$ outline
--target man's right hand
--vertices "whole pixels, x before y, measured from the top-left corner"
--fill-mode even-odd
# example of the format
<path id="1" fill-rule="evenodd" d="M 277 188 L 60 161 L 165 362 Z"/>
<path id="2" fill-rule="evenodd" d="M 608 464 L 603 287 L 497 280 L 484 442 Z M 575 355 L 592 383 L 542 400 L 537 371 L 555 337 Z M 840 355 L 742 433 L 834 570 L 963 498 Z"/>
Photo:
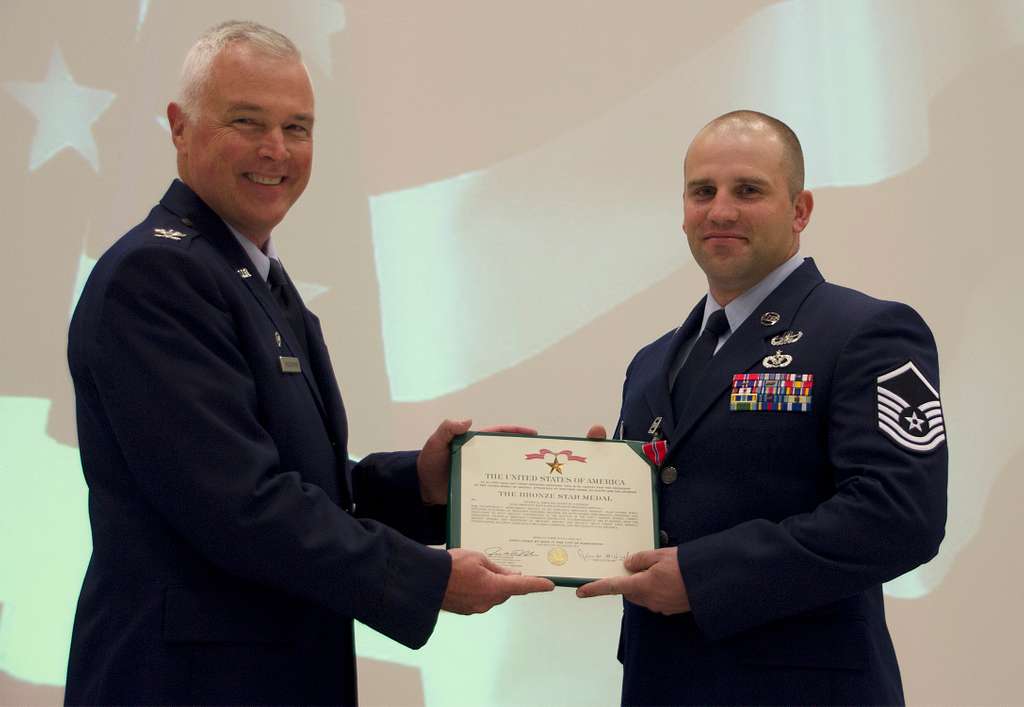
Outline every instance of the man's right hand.
<path id="1" fill-rule="evenodd" d="M 549 579 L 521 575 L 498 565 L 479 552 L 456 548 L 448 550 L 452 558 L 452 569 L 441 609 L 455 613 L 462 614 L 484 613 L 496 605 L 503 603 L 511 596 L 554 590 L 554 585 Z"/>

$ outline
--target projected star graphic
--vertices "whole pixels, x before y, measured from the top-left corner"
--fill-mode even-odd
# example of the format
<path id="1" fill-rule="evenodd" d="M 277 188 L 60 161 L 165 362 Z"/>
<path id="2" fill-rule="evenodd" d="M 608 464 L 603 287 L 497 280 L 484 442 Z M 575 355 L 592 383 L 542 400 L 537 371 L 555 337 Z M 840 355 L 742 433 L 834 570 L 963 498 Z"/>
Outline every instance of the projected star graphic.
<path id="1" fill-rule="evenodd" d="M 31 143 L 28 169 L 33 172 L 65 148 L 74 148 L 98 173 L 100 169 L 98 148 L 92 132 L 92 125 L 107 109 L 117 96 L 112 92 L 80 85 L 74 81 L 59 47 L 54 48 L 46 78 L 40 82 L 11 81 L 5 83 L 6 90 L 34 115 L 37 121 L 37 128 Z"/>

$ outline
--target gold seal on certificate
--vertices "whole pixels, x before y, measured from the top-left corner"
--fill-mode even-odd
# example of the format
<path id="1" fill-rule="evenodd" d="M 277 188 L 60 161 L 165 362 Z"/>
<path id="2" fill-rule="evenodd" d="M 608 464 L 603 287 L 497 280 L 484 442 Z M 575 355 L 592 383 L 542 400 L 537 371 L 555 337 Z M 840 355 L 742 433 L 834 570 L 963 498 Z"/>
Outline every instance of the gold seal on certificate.
<path id="1" fill-rule="evenodd" d="M 568 560 L 568 555 L 565 549 L 560 547 L 554 547 L 548 551 L 547 557 L 549 562 L 553 565 L 560 566 L 565 564 Z"/>
<path id="2" fill-rule="evenodd" d="M 638 442 L 471 432 L 453 441 L 449 507 L 449 546 L 479 550 L 496 563 L 526 574 L 549 577 L 559 585 L 577 586 L 593 579 L 627 574 L 622 564 L 627 554 L 656 547 L 657 532 L 655 471 Z"/>

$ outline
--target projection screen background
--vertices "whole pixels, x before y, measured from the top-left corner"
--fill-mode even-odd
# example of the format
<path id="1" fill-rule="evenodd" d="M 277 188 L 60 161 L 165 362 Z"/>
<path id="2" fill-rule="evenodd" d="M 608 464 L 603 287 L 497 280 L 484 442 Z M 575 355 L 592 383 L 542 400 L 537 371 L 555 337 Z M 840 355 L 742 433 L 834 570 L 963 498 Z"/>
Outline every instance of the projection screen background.
<path id="1" fill-rule="evenodd" d="M 306 299 L 323 321 L 350 417 L 352 453 L 417 447 L 442 417 L 472 417 L 477 427 L 508 421 L 532 425 L 549 434 L 577 435 L 594 422 L 614 425 L 625 366 L 636 349 L 677 324 L 706 287 L 680 232 L 681 158 L 690 137 L 708 118 L 744 106 L 775 114 L 792 125 L 802 139 L 817 207 L 802 246 L 830 280 L 914 305 L 933 327 L 940 349 L 951 462 L 948 534 L 937 559 L 886 586 L 888 612 L 910 703 L 1017 703 L 1022 620 L 1014 589 L 1020 585 L 1021 434 L 1013 429 L 1022 392 L 1012 361 L 1023 351 L 1017 284 L 1024 252 L 1014 205 L 1024 142 L 1019 128 L 1024 68 L 1024 1 L 901 0 L 676 2 L 307 0 L 302 2 L 113 0 L 91 3 L 7 0 L 0 6 L 0 109 L 4 118 L 0 295 L 4 344 L 0 382 L 0 703 L 54 704 L 60 700 L 72 616 L 90 544 L 64 349 L 68 318 L 90 267 L 115 238 L 142 218 L 175 174 L 165 115 L 184 53 L 200 31 L 226 18 L 252 18 L 295 38 L 305 54 L 317 92 L 316 162 L 310 188 L 273 237 Z M 617 705 L 621 668 L 614 658 L 621 605 L 614 599 L 581 602 L 565 591 L 512 601 L 479 618 L 443 615 L 428 646 L 415 653 L 359 626 L 361 697 L 366 704 Z"/>

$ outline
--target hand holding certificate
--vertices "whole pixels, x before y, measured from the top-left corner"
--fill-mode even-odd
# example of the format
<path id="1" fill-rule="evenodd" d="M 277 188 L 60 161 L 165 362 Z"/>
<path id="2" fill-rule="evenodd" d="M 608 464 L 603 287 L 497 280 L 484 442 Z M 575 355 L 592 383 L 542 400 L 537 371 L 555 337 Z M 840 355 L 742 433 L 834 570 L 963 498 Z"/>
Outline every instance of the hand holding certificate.
<path id="1" fill-rule="evenodd" d="M 449 509 L 449 547 L 461 547 L 480 551 L 498 565 L 527 574 L 547 577 L 563 586 L 578 586 L 595 579 L 629 574 L 622 564 L 628 553 L 655 548 L 657 535 L 654 471 L 637 442 L 479 433 L 469 433 L 453 441 Z"/>

